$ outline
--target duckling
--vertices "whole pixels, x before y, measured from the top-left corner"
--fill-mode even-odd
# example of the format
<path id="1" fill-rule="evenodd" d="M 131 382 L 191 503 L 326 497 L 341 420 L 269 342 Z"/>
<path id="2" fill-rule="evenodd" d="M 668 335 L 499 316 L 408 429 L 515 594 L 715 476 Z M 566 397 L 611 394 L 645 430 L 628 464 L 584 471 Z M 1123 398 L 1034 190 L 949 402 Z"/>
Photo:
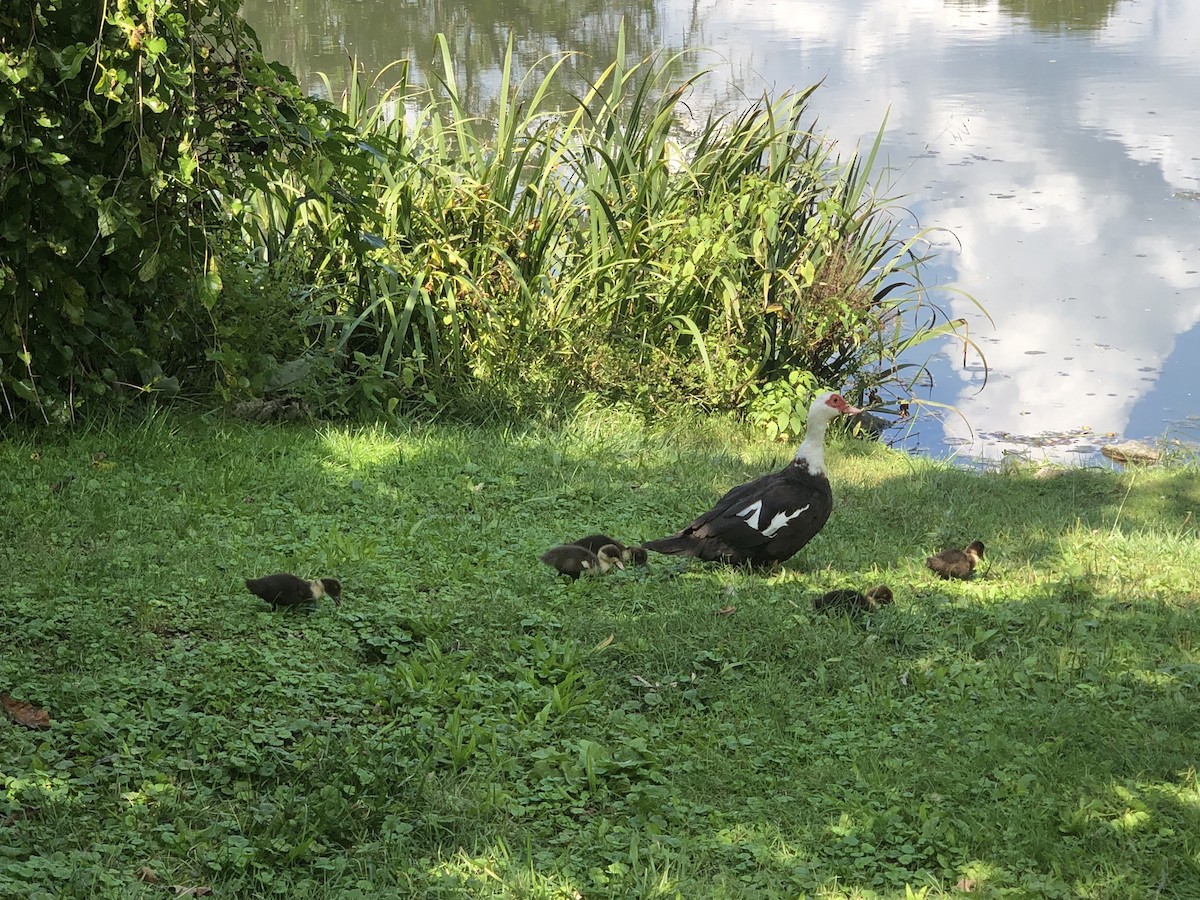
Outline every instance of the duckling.
<path id="1" fill-rule="evenodd" d="M 561 545 L 551 548 L 540 556 L 541 561 L 575 580 L 582 574 L 601 575 L 608 573 L 613 567 L 624 569 L 620 550 L 617 545 L 611 543 L 602 546 L 595 552 L 585 547 L 573 544 Z"/>
<path id="2" fill-rule="evenodd" d="M 615 539 L 603 534 L 591 534 L 569 543 L 575 546 L 580 546 L 595 552 L 606 546 L 613 546 L 617 548 L 623 562 L 640 565 L 648 564 L 648 552 L 644 547 L 626 545 Z"/>
<path id="3" fill-rule="evenodd" d="M 971 576 L 976 566 L 982 559 L 984 555 L 984 546 L 981 541 L 976 540 L 966 547 L 965 551 L 952 548 L 944 550 L 936 555 L 927 558 L 926 563 L 927 567 L 940 577 L 944 579 L 967 579 Z"/>
<path id="4" fill-rule="evenodd" d="M 290 573 L 281 572 L 256 579 L 246 579 L 245 584 L 248 590 L 275 608 L 282 606 L 295 606 L 303 604 L 316 603 L 322 596 L 329 596 L 337 606 L 341 601 L 341 586 L 338 580 L 331 578 L 321 578 L 309 581 Z"/>
<path id="5" fill-rule="evenodd" d="M 848 589 L 842 589 L 830 591 L 813 600 L 814 610 L 824 612 L 844 612 L 852 614 L 877 611 L 880 607 L 893 603 L 894 594 L 886 584 L 880 584 L 862 593 Z"/>

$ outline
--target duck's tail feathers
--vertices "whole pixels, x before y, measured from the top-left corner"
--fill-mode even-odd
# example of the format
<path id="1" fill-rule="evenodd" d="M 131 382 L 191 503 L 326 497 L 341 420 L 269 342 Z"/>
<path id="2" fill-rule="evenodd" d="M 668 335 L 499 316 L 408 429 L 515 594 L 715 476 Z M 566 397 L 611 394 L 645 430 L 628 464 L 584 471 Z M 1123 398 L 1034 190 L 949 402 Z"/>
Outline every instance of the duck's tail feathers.
<path id="1" fill-rule="evenodd" d="M 642 547 L 661 554 L 674 555 L 695 556 L 697 551 L 697 542 L 693 536 L 677 534 L 659 539 L 643 542 Z"/>

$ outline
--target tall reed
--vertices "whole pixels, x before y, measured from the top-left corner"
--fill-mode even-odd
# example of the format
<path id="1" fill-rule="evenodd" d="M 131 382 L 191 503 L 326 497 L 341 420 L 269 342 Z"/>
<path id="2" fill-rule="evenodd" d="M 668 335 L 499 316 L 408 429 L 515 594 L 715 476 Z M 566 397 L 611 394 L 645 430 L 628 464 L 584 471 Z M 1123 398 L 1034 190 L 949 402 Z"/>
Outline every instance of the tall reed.
<path id="1" fill-rule="evenodd" d="M 946 336 L 973 347 L 961 320 L 949 320 L 930 302 L 920 282 L 922 234 L 901 241 L 892 204 L 873 178 L 879 139 L 866 155 L 840 160 L 830 142 L 805 123 L 814 88 L 759 99 L 735 114 L 711 114 L 693 137 L 680 137 L 685 100 L 703 73 L 678 81 L 676 59 L 656 57 L 627 64 L 622 34 L 616 60 L 578 97 L 562 89 L 564 56 L 515 84 L 510 43 L 494 111 L 479 119 L 461 103 L 447 40 L 439 39 L 443 78 L 433 89 L 418 89 L 399 65 L 396 83 L 385 90 L 352 77 L 341 108 L 366 147 L 372 186 L 367 199 L 375 229 L 355 236 L 337 218 L 336 206 L 278 184 L 255 199 L 261 212 L 247 237 L 269 255 L 293 246 L 313 255 L 311 289 L 324 298 L 323 338 L 352 378 L 373 378 L 372 402 L 439 401 L 487 390 L 517 401 L 556 392 L 622 394 L 660 405 L 679 402 L 709 406 L 781 405 L 795 413 L 815 385 L 854 382 L 859 394 L 887 386 L 906 393 L 925 368 L 910 352 L 924 342 Z"/>

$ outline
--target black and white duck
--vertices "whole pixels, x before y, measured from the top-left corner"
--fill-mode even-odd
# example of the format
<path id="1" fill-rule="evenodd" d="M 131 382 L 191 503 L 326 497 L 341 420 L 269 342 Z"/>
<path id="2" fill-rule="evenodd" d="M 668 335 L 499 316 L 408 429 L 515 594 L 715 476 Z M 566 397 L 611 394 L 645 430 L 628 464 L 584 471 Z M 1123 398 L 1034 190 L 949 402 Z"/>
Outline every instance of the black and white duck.
<path id="1" fill-rule="evenodd" d="M 824 444 L 827 428 L 838 416 L 861 413 L 838 393 L 822 393 L 815 398 L 809 410 L 806 434 L 791 463 L 781 470 L 760 477 L 731 489 L 713 507 L 676 534 L 643 543 L 643 547 L 660 553 L 695 557 L 703 560 L 765 567 L 787 560 L 808 543 L 824 526 L 832 511 L 832 493 L 824 462 Z"/>

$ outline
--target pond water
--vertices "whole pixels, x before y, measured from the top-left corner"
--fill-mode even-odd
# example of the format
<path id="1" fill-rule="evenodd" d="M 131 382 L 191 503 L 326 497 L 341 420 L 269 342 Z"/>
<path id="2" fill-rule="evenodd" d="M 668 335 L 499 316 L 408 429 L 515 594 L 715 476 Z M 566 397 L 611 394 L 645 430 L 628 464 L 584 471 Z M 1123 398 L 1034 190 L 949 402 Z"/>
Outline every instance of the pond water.
<path id="1" fill-rule="evenodd" d="M 622 20 L 631 55 L 683 51 L 681 73 L 710 68 L 691 104 L 738 107 L 739 98 L 822 82 L 809 107 L 845 151 L 869 144 L 887 116 L 882 153 L 916 223 L 950 229 L 925 277 L 941 307 L 967 319 L 989 366 L 986 386 L 982 364 L 949 345 L 930 362 L 934 380 L 920 395 L 961 411 L 888 432 L 898 444 L 936 454 L 993 460 L 1010 451 L 1056 461 L 1093 461 L 1100 445 L 1123 437 L 1200 441 L 1200 14 L 1196 0 L 626 0 L 598 4 L 585 0 L 519 4 L 500 0 L 398 4 L 390 0 L 247 0 L 243 15 L 258 31 L 269 55 L 290 65 L 305 84 L 320 89 L 317 73 L 344 73 L 351 53 L 371 72 L 394 59 L 409 58 L 419 75 L 432 60 L 438 31 L 451 37 L 460 86 L 476 108 L 486 108 L 511 31 L 520 68 L 529 69 L 547 54 L 578 51 L 573 66 L 585 78 L 613 58 Z M 990 318 L 955 291 L 970 293 Z"/>

